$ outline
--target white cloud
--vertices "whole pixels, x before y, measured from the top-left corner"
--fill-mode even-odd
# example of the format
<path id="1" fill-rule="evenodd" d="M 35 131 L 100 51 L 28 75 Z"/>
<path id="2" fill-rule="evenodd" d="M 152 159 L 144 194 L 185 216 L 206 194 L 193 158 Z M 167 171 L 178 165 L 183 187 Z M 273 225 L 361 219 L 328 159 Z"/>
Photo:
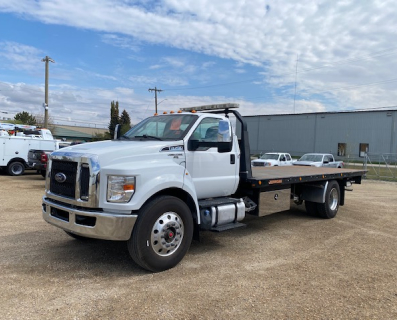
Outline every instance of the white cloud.
<path id="1" fill-rule="evenodd" d="M 132 38 L 123 37 L 113 34 L 105 34 L 103 35 L 102 36 L 102 41 L 107 44 L 109 44 L 113 46 L 131 50 L 136 52 L 139 51 L 139 47 L 135 42 L 134 44 Z"/>
<path id="2" fill-rule="evenodd" d="M 7 41 L 3 42 L 0 42 L 0 67 L 5 69 L 20 70 L 31 71 L 35 71 L 39 69 L 42 70 L 42 65 L 37 62 L 44 58 L 44 53 L 40 50 L 34 47 L 14 42 Z"/>
<path id="3" fill-rule="evenodd" d="M 104 33 L 101 41 L 136 53 L 146 43 L 181 49 L 232 61 L 234 65 L 231 69 L 240 74 L 247 70 L 246 65 L 265 71 L 253 83 L 266 90 L 282 90 L 286 95 L 277 97 L 276 102 L 264 104 L 244 102 L 245 108 L 257 113 L 261 112 L 291 110 L 295 84 L 297 85 L 296 109 L 309 111 L 353 108 L 395 105 L 397 94 L 392 90 L 397 71 L 397 50 L 393 45 L 396 33 L 397 2 L 390 0 L 358 1 L 313 1 L 238 0 L 222 1 L 198 0 L 129 1 L 121 0 L 81 0 L 77 1 L 49 0 L 26 0 L 12 1 L 0 0 L 0 12 L 9 12 L 48 24 L 57 24 Z M 183 86 L 189 84 L 191 79 L 211 80 L 207 74 L 201 74 L 197 71 L 210 70 L 216 65 L 214 61 L 200 62 L 191 62 L 188 56 L 165 56 L 145 69 L 163 71 L 155 76 L 136 73 L 129 78 L 134 84 L 154 86 L 159 83 L 171 86 Z M 0 55 L 3 61 L 2 68 L 24 68 L 31 71 L 43 67 L 36 62 L 44 55 L 39 49 L 10 42 L 1 42 Z M 179 97 L 173 97 L 179 103 L 216 101 L 224 97 Z M 93 72 L 86 74 L 114 81 L 121 81 L 115 76 Z M 141 56 L 130 55 L 130 59 L 144 61 Z M 113 91 L 102 98 L 114 98 Z M 66 72 L 63 77 L 73 77 Z M 333 103 L 331 108 L 325 98 Z M 142 97 L 142 105 L 146 106 Z"/>

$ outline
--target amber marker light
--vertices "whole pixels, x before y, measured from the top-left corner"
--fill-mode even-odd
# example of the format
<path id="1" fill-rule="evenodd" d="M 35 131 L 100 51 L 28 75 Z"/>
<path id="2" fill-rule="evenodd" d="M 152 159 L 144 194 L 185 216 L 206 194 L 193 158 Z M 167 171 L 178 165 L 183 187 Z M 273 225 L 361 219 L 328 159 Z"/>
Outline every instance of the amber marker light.
<path id="1" fill-rule="evenodd" d="M 164 110 L 163 114 L 167 114 L 166 110 L 165 112 Z"/>
<path id="2" fill-rule="evenodd" d="M 182 111 L 180 110 L 178 110 L 178 113 L 182 113 Z"/>
<path id="3" fill-rule="evenodd" d="M 174 114 L 175 112 L 174 111 L 170 111 L 170 114 Z"/>
<path id="4" fill-rule="evenodd" d="M 197 111 L 196 110 L 192 110 L 191 113 L 196 113 Z"/>
<path id="5" fill-rule="evenodd" d="M 124 185 L 123 188 L 124 191 L 133 191 L 134 189 L 134 185 L 132 184 L 128 184 L 130 185 Z"/>

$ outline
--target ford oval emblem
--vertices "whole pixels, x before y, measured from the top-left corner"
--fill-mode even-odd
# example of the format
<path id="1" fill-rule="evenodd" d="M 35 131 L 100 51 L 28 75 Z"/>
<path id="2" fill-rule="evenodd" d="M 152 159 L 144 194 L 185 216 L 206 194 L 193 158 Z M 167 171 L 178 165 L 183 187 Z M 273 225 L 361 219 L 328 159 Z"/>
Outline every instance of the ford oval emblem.
<path id="1" fill-rule="evenodd" d="M 55 180 L 59 183 L 63 183 L 65 182 L 67 178 L 65 174 L 61 172 L 57 173 L 55 176 Z"/>

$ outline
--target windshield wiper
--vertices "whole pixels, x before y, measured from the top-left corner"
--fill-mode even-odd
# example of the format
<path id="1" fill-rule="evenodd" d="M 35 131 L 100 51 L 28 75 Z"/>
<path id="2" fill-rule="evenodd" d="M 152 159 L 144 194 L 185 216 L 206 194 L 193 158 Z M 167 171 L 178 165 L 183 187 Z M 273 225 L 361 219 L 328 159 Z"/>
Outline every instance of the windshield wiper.
<path id="1" fill-rule="evenodd" d="M 136 138 L 146 138 L 144 139 L 150 138 L 162 141 L 162 139 L 156 136 L 154 136 L 143 134 L 145 135 L 135 136 L 133 137 Z"/>

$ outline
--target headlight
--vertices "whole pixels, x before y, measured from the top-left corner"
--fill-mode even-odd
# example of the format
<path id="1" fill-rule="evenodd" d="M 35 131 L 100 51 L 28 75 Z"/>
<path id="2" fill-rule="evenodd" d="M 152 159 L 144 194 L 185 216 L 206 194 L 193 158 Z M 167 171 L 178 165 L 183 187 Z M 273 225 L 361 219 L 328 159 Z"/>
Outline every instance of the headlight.
<path id="1" fill-rule="evenodd" d="M 133 195 L 135 191 L 135 176 L 108 176 L 107 193 L 107 201 L 110 202 L 125 202 L 123 203 L 129 202 Z"/>

